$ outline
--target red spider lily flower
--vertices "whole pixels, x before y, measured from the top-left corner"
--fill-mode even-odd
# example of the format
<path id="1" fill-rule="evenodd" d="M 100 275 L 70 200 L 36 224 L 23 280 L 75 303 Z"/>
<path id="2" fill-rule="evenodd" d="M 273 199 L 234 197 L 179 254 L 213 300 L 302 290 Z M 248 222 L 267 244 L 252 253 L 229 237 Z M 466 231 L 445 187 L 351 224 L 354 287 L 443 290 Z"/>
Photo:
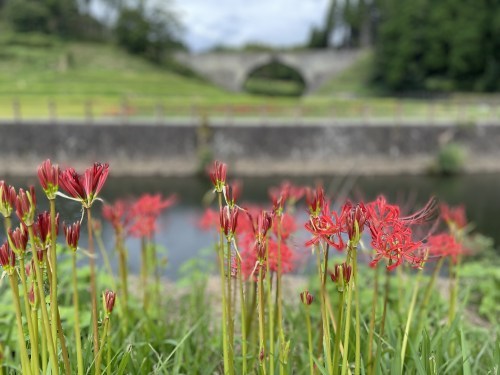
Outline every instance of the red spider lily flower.
<path id="1" fill-rule="evenodd" d="M 27 226 L 33 225 L 35 217 L 36 205 L 36 197 L 34 187 L 30 185 L 29 191 L 24 191 L 21 187 L 17 196 L 16 207 L 16 213 L 21 222 Z"/>
<path id="2" fill-rule="evenodd" d="M 107 314 L 107 315 L 111 314 L 114 308 L 116 297 L 116 293 L 112 291 L 108 290 L 106 290 L 103 294 L 103 300 L 104 308 Z"/>
<path id="3" fill-rule="evenodd" d="M 219 215 L 216 210 L 215 210 L 211 208 L 207 208 L 199 219 L 198 222 L 198 227 L 203 230 L 210 230 L 217 229 L 219 225 L 220 221 L 220 219 Z"/>
<path id="4" fill-rule="evenodd" d="M 362 233 L 364 229 L 365 224 L 369 217 L 369 212 L 363 203 L 359 203 L 354 206 L 348 200 L 343 207 L 341 215 L 341 221 L 343 221 L 344 226 L 350 240 L 359 240 L 359 238 L 355 239 L 355 236 L 359 237 L 360 233 Z"/>
<path id="5" fill-rule="evenodd" d="M 370 264 L 373 268 L 383 257 L 389 260 L 388 270 L 394 269 L 405 260 L 415 266 L 421 266 L 423 259 L 420 254 L 421 242 L 413 242 L 411 229 L 400 220 L 386 220 L 376 227 L 372 225 L 370 227 L 372 238 L 372 247 L 376 250 L 376 255 Z"/>
<path id="6" fill-rule="evenodd" d="M 321 186 L 318 186 L 315 191 L 310 188 L 306 188 L 305 193 L 306 199 L 306 203 L 309 209 L 309 212 L 311 216 L 315 217 L 320 215 L 327 201 L 325 197 L 324 190 Z"/>
<path id="7" fill-rule="evenodd" d="M 127 215 L 128 205 L 122 200 L 117 200 L 112 204 L 104 204 L 102 210 L 103 218 L 110 222 L 114 229 L 116 233 L 120 233 L 127 225 L 129 221 L 129 216 Z"/>
<path id="8" fill-rule="evenodd" d="M 94 163 L 92 167 L 86 169 L 83 175 L 78 174 L 73 168 L 69 168 L 60 173 L 59 180 L 60 185 L 69 195 L 72 199 L 80 201 L 85 208 L 90 208 L 104 185 L 109 173 L 109 164 Z"/>
<path id="9" fill-rule="evenodd" d="M 10 217 L 12 213 L 15 208 L 17 196 L 16 192 L 14 187 L 6 184 L 3 180 L 0 180 L 0 212 L 5 218 Z"/>
<path id="10" fill-rule="evenodd" d="M 304 196 L 306 190 L 304 187 L 296 186 L 289 182 L 284 182 L 288 184 L 288 200 L 291 205 L 293 205 L 298 201 Z"/>
<path id="11" fill-rule="evenodd" d="M 265 259 L 266 247 L 266 242 L 265 240 L 268 232 L 272 224 L 272 218 L 271 214 L 267 211 L 262 210 L 255 220 L 252 219 L 253 229 L 255 240 L 254 248 L 257 254 L 257 256 L 261 261 Z"/>
<path id="12" fill-rule="evenodd" d="M 9 243 L 14 252 L 21 255 L 25 253 L 29 237 L 27 228 L 22 224 L 17 228 L 13 231 L 10 227 L 8 233 L 8 237 Z"/>
<path id="13" fill-rule="evenodd" d="M 34 232 L 36 236 L 40 242 L 42 247 L 46 248 L 50 245 L 51 237 L 51 223 L 50 212 L 45 211 L 39 214 L 33 226 L 34 228 Z M 59 229 L 59 213 L 56 213 L 56 221 L 55 225 L 56 231 L 56 236 L 58 235 Z"/>
<path id="14" fill-rule="evenodd" d="M 277 215 L 277 216 L 281 216 L 283 213 L 285 203 L 288 199 L 290 194 L 290 186 L 288 183 L 284 183 L 278 188 L 273 188 L 269 189 L 269 194 L 273 207 L 273 213 Z"/>
<path id="15" fill-rule="evenodd" d="M 237 180 L 229 184 L 226 185 L 223 190 L 226 203 L 231 207 L 235 206 L 237 201 L 238 201 L 242 194 L 242 182 L 238 180 Z"/>
<path id="16" fill-rule="evenodd" d="M 335 265 L 333 271 L 330 272 L 330 276 L 332 281 L 336 283 L 347 284 L 348 284 L 351 278 L 352 272 L 352 267 L 346 263 L 344 262 L 344 263 Z"/>
<path id="17" fill-rule="evenodd" d="M 209 174 L 210 178 L 214 186 L 216 192 L 222 193 L 224 189 L 224 187 L 226 183 L 227 165 L 226 164 L 219 161 L 215 161 L 211 168 L 210 167 Z"/>
<path id="18" fill-rule="evenodd" d="M 220 220 L 220 226 L 224 233 L 228 241 L 232 240 L 236 231 L 236 228 L 238 219 L 239 209 L 236 207 L 230 208 L 229 205 L 221 208 L 219 216 Z"/>
<path id="19" fill-rule="evenodd" d="M 465 211 L 465 207 L 462 205 L 451 207 L 444 203 L 440 205 L 441 218 L 451 227 L 458 229 L 462 229 L 467 225 L 467 221 Z"/>
<path id="20" fill-rule="evenodd" d="M 65 235 L 67 244 L 70 249 L 75 252 L 77 250 L 80 234 L 80 229 L 81 225 L 79 221 L 76 222 L 68 226 L 67 227 L 65 223 L 63 223 L 63 228 Z"/>
<path id="21" fill-rule="evenodd" d="M 346 247 L 341 235 L 343 225 L 341 218 L 339 218 L 335 212 L 330 213 L 328 203 L 325 202 L 320 215 L 311 215 L 309 221 L 305 225 L 305 229 L 313 234 L 313 238 L 305 243 L 306 246 L 311 246 L 317 244 L 322 240 L 338 250 L 341 251 Z"/>
<path id="22" fill-rule="evenodd" d="M 400 217 L 400 208 L 396 205 L 388 204 L 384 196 L 381 195 L 374 201 L 366 204 L 366 209 L 368 210 L 368 214 L 373 224 L 376 228 L 381 222 L 395 220 Z"/>
<path id="23" fill-rule="evenodd" d="M 145 237 L 149 238 L 153 236 L 157 229 L 156 217 L 150 216 L 142 216 L 136 218 L 129 228 L 128 233 L 131 236 L 137 238 L 141 238 Z"/>
<path id="24" fill-rule="evenodd" d="M 57 164 L 53 166 L 49 158 L 38 167 L 38 177 L 41 185 L 48 199 L 51 200 L 55 199 L 59 186 L 59 178 L 60 170 Z"/>
<path id="25" fill-rule="evenodd" d="M 288 244 L 282 241 L 280 245 L 280 254 L 278 254 L 278 243 L 274 238 L 270 238 L 268 242 L 268 247 L 269 257 L 268 261 L 270 270 L 274 272 L 278 272 L 279 265 L 278 263 L 281 256 L 281 273 L 289 273 L 294 269 L 296 260 L 296 255 L 288 245 Z"/>
<path id="26" fill-rule="evenodd" d="M 424 207 L 411 215 L 400 218 L 403 222 L 410 225 L 421 224 L 430 221 L 434 217 L 437 210 L 437 200 L 435 197 L 431 197 Z"/>
<path id="27" fill-rule="evenodd" d="M 134 202 L 130 210 L 131 211 L 130 215 L 133 217 L 140 216 L 149 216 L 158 217 L 162 211 L 170 207 L 177 202 L 177 198 L 175 194 L 170 195 L 167 199 L 163 199 L 162 194 L 143 194 Z"/>
<path id="28" fill-rule="evenodd" d="M 455 264 L 456 263 L 458 255 L 463 254 L 465 251 L 462 245 L 456 241 L 456 239 L 451 235 L 447 233 L 442 233 L 428 237 L 427 244 L 429 251 L 429 257 L 444 257 L 449 256 L 452 260 Z"/>
<path id="29" fill-rule="evenodd" d="M 297 230 L 297 225 L 295 217 L 289 214 L 285 213 L 280 217 L 274 217 L 273 220 L 275 221 L 280 220 L 281 225 L 280 230 L 280 234 L 282 241 L 286 241 L 291 235 L 293 233 Z M 278 237 L 278 225 L 273 224 L 272 229 L 276 237 Z"/>
<path id="30" fill-rule="evenodd" d="M 311 305 L 314 299 L 314 297 L 308 292 L 310 291 L 305 291 L 301 293 L 300 292 L 300 296 L 301 302 L 305 305 Z"/>
<path id="31" fill-rule="evenodd" d="M 4 270 L 7 274 L 12 275 L 15 269 L 15 264 L 16 258 L 15 254 L 11 249 L 8 242 L 6 241 L 0 248 L 0 264 Z"/>

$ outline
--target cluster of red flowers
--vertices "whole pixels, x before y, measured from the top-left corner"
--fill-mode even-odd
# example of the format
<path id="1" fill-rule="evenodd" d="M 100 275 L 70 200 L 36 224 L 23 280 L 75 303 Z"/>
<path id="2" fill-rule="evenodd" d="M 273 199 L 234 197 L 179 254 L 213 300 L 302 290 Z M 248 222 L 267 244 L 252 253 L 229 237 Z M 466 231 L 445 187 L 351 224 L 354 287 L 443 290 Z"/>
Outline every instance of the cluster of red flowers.
<path id="1" fill-rule="evenodd" d="M 126 232 L 127 235 L 138 238 L 146 237 L 151 238 L 157 229 L 157 220 L 162 211 L 172 206 L 177 200 L 176 196 L 172 195 L 164 200 L 161 194 L 144 194 L 137 199 L 131 202 L 122 200 L 118 200 L 111 204 L 105 204 L 102 211 L 103 217 L 111 223 L 116 232 Z"/>

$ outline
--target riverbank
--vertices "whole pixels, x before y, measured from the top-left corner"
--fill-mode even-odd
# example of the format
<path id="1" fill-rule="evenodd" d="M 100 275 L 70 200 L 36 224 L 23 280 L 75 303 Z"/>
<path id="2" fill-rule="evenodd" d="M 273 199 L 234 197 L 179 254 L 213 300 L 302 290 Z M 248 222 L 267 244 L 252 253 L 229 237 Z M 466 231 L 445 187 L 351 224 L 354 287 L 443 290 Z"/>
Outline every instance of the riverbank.
<path id="1" fill-rule="evenodd" d="M 63 165 L 70 164 L 78 168 L 96 160 L 110 162 L 114 176 L 191 176 L 201 169 L 204 160 L 211 158 L 221 159 L 229 164 L 234 175 L 249 176 L 281 176 L 332 174 L 427 174 L 440 149 L 448 143 L 458 143 L 466 153 L 464 168 L 466 172 L 500 172 L 500 123 L 491 121 L 471 123 L 446 122 L 432 123 L 409 121 L 343 121 L 331 119 L 299 119 L 286 121 L 278 119 L 201 120 L 187 118 L 159 121 L 142 120 L 62 121 L 54 123 L 40 121 L 0 122 L 0 175 L 23 176 L 32 174 L 34 167 L 43 159 L 50 158 Z"/>

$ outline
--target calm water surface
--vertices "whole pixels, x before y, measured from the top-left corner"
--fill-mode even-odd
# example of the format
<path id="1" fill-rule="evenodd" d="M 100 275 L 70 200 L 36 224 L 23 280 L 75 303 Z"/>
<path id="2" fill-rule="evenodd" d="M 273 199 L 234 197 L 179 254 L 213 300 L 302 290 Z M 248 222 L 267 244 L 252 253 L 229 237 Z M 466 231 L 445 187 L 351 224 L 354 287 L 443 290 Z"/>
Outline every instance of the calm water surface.
<path id="1" fill-rule="evenodd" d="M 452 205 L 464 203 L 469 220 L 475 223 L 476 230 L 493 238 L 497 247 L 500 243 L 500 236 L 498 216 L 500 212 L 500 174 L 482 174 L 443 178 L 424 176 L 364 176 L 360 177 L 324 176 L 320 178 L 300 177 L 288 179 L 299 185 L 313 185 L 321 181 L 332 197 L 342 199 L 347 196 L 355 200 L 359 198 L 370 200 L 382 193 L 391 201 L 415 207 L 425 203 L 432 194 Z M 111 202 L 115 199 L 133 197 L 145 193 L 161 193 L 165 196 L 174 193 L 179 197 L 178 204 L 166 211 L 159 219 L 159 230 L 156 239 L 161 246 L 167 249 L 168 264 L 164 275 L 171 278 L 179 278 L 179 267 L 187 260 L 197 255 L 201 249 L 211 248 L 216 234 L 202 231 L 196 226 L 203 211 L 202 199 L 210 190 L 208 179 L 195 177 L 189 178 L 159 178 L 109 178 L 101 194 L 103 198 Z M 267 202 L 267 188 L 281 184 L 282 178 L 241 178 L 244 187 L 242 201 L 257 203 Z M 69 222 L 78 220 L 81 215 L 78 204 L 58 198 L 57 204 L 62 220 Z M 131 239 L 126 243 L 129 250 L 129 266 L 133 272 L 138 272 L 140 265 L 139 240 Z M 114 238 L 112 228 L 107 222 L 103 222 L 103 240 L 113 259 L 114 255 L 112 251 Z M 38 185 L 38 180 L 32 179 L 6 179 L 8 183 L 20 187 L 30 184 Z M 93 210 L 99 217 L 101 205 L 97 202 Z M 40 192 L 39 199 L 41 205 L 45 203 Z M 82 244 L 86 244 L 86 238 L 82 236 Z M 299 236 L 298 243 L 303 240 Z"/>

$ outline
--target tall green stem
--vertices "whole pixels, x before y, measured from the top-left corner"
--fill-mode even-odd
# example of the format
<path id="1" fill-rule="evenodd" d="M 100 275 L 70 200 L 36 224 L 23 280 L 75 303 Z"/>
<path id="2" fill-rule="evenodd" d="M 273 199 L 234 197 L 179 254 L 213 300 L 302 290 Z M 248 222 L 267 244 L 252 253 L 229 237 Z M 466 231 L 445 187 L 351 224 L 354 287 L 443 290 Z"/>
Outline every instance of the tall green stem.
<path id="1" fill-rule="evenodd" d="M 244 288 L 242 272 L 241 267 L 241 261 L 239 257 L 237 257 L 238 275 L 240 297 L 241 313 L 242 349 L 242 374 L 247 374 L 247 338 L 246 317 L 246 306 L 244 292 Z"/>
<path id="2" fill-rule="evenodd" d="M 86 207 L 87 217 L 88 243 L 88 249 L 90 256 L 90 280 L 92 316 L 93 345 L 94 349 L 94 358 L 98 355 L 99 349 L 99 341 L 98 322 L 97 299 L 97 283 L 96 276 L 95 253 L 92 232 L 92 222 L 91 209 Z"/>
<path id="3" fill-rule="evenodd" d="M 268 313 L 268 321 L 269 339 L 269 343 L 270 375 L 274 375 L 275 352 L 274 331 L 274 315 L 272 293 L 272 284 L 270 268 L 269 255 L 269 247 L 267 244 L 266 249 L 266 260 L 267 258 L 266 267 L 266 281 L 267 291 Z"/>
<path id="4" fill-rule="evenodd" d="M 228 353 L 227 311 L 226 292 L 225 282 L 224 267 L 224 250 L 223 233 L 221 228 L 219 228 L 219 247 L 217 252 L 219 264 L 219 269 L 221 286 L 222 304 L 222 329 L 223 347 L 224 369 L 224 374 L 232 375 L 233 371 L 232 358 L 230 360 Z M 222 206 L 222 193 L 218 193 L 219 208 L 223 207 Z"/>
<path id="5" fill-rule="evenodd" d="M 423 271 L 423 267 L 419 272 L 415 282 L 414 289 L 412 295 L 406 323 L 403 339 L 401 351 L 401 373 L 403 373 L 405 355 L 406 353 L 406 349 L 410 328 L 412 318 L 417 298 L 420 283 Z"/>
<path id="6" fill-rule="evenodd" d="M 320 250 L 317 246 L 317 263 L 318 271 L 320 278 L 320 290 L 321 312 L 322 319 L 323 341 L 323 348 L 325 356 L 325 360 L 327 365 L 328 371 L 331 375 L 333 372 L 333 366 L 331 356 L 330 333 L 329 326 L 329 322 L 326 310 L 326 297 L 325 299 L 326 291 L 326 278 L 328 254 L 325 250 L 324 259 L 324 271 L 322 270 L 320 256 Z"/>
<path id="7" fill-rule="evenodd" d="M 75 325 L 74 327 L 76 346 L 78 375 L 84 375 L 83 358 L 81 340 L 81 335 L 79 313 L 79 299 L 78 294 L 77 271 L 76 252 L 73 252 L 72 257 L 72 272 L 73 294 L 73 301 L 74 309 Z"/>
<path id="8" fill-rule="evenodd" d="M 20 351 L 23 374 L 31 375 L 32 373 L 28 356 L 25 341 L 23 329 L 22 319 L 22 315 L 18 286 L 15 272 L 9 276 L 11 288 L 13 293 L 13 298 L 14 306 L 16 314 L 16 318 L 18 333 L 18 340 Z"/>
<path id="9" fill-rule="evenodd" d="M 146 239 L 147 238 L 143 237 L 141 239 L 141 280 L 143 291 L 143 307 L 144 311 L 147 311 L 148 303 L 149 305 L 148 298 L 149 293 L 148 290 L 148 259 Z"/>
<path id="10" fill-rule="evenodd" d="M 384 299 L 382 316 L 381 321 L 379 334 L 377 346 L 377 350 L 373 367 L 372 374 L 374 371 L 376 372 L 381 354 L 382 347 L 382 341 L 384 333 L 385 327 L 385 323 L 387 312 L 388 301 L 389 297 L 390 285 L 390 273 L 389 269 L 386 269 L 386 277 L 385 284 Z M 389 266 L 393 263 L 389 260 Z"/>
<path id="11" fill-rule="evenodd" d="M 348 364 L 349 344 L 350 329 L 351 317 L 352 291 L 353 287 L 347 284 L 348 289 L 347 292 L 347 301 L 345 321 L 344 342 L 343 346 L 344 348 L 343 358 L 342 365 L 342 370 L 341 374 L 344 375 L 347 373 Z"/>
<path id="12" fill-rule="evenodd" d="M 281 223 L 282 216 L 279 216 L 277 222 L 277 246 L 278 256 L 277 279 L 276 295 L 277 303 L 277 317 L 279 340 L 279 348 L 280 370 L 280 375 L 284 375 L 286 370 L 285 364 L 284 351 L 285 341 L 283 325 L 282 300 L 282 256 L 281 251 L 282 233 L 282 221 Z"/>
<path id="13" fill-rule="evenodd" d="M 357 246 L 352 246 L 352 267 L 354 279 L 354 285 L 351 287 L 354 287 L 355 303 L 356 326 L 355 328 L 356 332 L 355 351 L 355 370 L 354 368 L 355 375 L 359 375 L 361 368 L 361 342 L 360 329 L 361 325 L 360 316 L 359 288 L 358 281 L 357 258 Z"/>
<path id="14" fill-rule="evenodd" d="M 333 374 L 338 374 L 339 370 L 340 357 L 341 335 L 343 324 L 344 299 L 345 296 L 344 289 L 339 289 L 339 300 L 337 318 L 337 324 L 334 344 L 333 363 Z"/>
<path id="15" fill-rule="evenodd" d="M 264 315 L 264 296 L 262 270 L 262 265 L 259 265 L 258 295 L 259 321 L 259 357 L 262 374 L 266 374 L 266 364 L 265 341 Z"/>
<path id="16" fill-rule="evenodd" d="M 103 242 L 102 237 L 99 233 L 94 230 L 94 235 L 100 252 L 104 262 L 104 266 L 108 275 L 110 278 L 112 289 L 113 290 L 117 290 L 115 277 L 113 273 L 109 257 Z"/>
<path id="17" fill-rule="evenodd" d="M 109 317 L 107 316 L 104 321 L 104 326 L 100 344 L 100 351 L 99 351 L 96 359 L 95 368 L 95 375 L 99 375 L 101 374 L 101 370 L 102 352 L 104 351 L 105 345 L 107 339 L 109 324 Z"/>
<path id="18" fill-rule="evenodd" d="M 31 245 L 34 252 L 34 261 L 36 278 L 37 280 L 38 296 L 40 303 L 42 314 L 42 320 L 44 327 L 44 332 L 49 354 L 50 360 L 52 362 L 52 366 L 54 374 L 58 375 L 59 369 L 54 343 L 52 335 L 47 308 L 45 301 L 45 296 L 43 288 L 42 272 L 37 258 L 36 251 L 36 246 L 34 240 L 34 234 L 32 226 L 29 226 L 28 229 Z"/>
<path id="19" fill-rule="evenodd" d="M 49 199 L 50 207 L 50 214 L 51 232 L 51 236 L 49 258 L 49 266 L 51 271 L 50 286 L 50 304 L 52 328 L 52 337 L 54 341 L 54 346 L 57 352 L 58 345 L 57 342 L 57 321 L 58 311 L 57 288 L 57 264 L 56 243 L 57 239 L 56 226 L 56 218 L 55 199 Z"/>
<path id="20" fill-rule="evenodd" d="M 227 309 L 228 341 L 228 355 L 230 359 L 230 362 L 233 362 L 234 356 L 234 313 L 232 297 L 232 292 L 231 257 L 231 245 L 230 241 L 227 241 L 226 273 L 227 295 Z"/>
<path id="21" fill-rule="evenodd" d="M 314 375 L 314 369 L 313 352 L 312 331 L 311 326 L 310 313 L 310 309 L 309 305 L 306 305 L 306 323 L 308 334 L 308 347 L 309 361 L 310 375 Z"/>
<path id="22" fill-rule="evenodd" d="M 373 339 L 375 327 L 376 309 L 378 301 L 378 282 L 379 268 L 377 264 L 375 267 L 374 285 L 374 289 L 373 293 L 371 314 L 370 318 L 369 331 L 367 351 L 367 360 L 366 365 L 368 369 L 368 374 L 371 375 L 373 369 L 372 362 L 373 352 L 372 354 L 373 343 Z"/>

